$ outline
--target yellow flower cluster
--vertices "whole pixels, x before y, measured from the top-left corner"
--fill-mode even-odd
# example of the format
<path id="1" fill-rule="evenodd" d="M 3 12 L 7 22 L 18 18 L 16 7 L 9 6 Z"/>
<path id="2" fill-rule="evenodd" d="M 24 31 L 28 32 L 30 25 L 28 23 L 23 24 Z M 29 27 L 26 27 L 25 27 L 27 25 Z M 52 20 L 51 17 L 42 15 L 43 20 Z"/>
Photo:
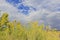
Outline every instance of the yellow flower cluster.
<path id="1" fill-rule="evenodd" d="M 38 22 L 32 22 L 28 23 L 28 27 L 23 25 L 19 22 L 15 21 L 17 20 L 10 22 L 8 19 L 8 15 L 9 14 L 5 13 L 1 16 L 3 17 L 0 17 L 0 40 L 60 40 L 60 31 L 56 31 L 56 29 L 52 30 L 48 27 L 50 26 L 46 26 L 46 29 L 44 29 L 44 24 L 40 25 L 38 25 Z"/>
<path id="2" fill-rule="evenodd" d="M 4 13 L 0 19 L 0 26 L 3 26 L 5 23 L 6 25 L 6 23 L 8 20 L 8 14 L 6 13 Z"/>

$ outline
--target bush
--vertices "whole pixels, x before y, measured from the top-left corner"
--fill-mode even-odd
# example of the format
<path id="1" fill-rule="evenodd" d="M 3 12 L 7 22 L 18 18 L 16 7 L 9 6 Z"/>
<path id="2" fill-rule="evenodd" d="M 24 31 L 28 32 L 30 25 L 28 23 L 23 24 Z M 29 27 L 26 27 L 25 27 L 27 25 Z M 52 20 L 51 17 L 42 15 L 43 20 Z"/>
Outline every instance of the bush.
<path id="1" fill-rule="evenodd" d="M 45 30 L 43 29 L 44 27 L 43 23 L 42 25 L 38 25 L 38 22 L 32 22 L 28 24 L 28 28 L 20 24 L 22 23 L 14 21 L 10 22 L 8 19 L 8 15 L 9 14 L 5 13 L 1 16 L 3 17 L 0 17 L 0 40 L 60 40 L 60 32 L 58 31 L 54 31 L 53 29 L 53 31 L 48 28 L 48 25 Z"/>

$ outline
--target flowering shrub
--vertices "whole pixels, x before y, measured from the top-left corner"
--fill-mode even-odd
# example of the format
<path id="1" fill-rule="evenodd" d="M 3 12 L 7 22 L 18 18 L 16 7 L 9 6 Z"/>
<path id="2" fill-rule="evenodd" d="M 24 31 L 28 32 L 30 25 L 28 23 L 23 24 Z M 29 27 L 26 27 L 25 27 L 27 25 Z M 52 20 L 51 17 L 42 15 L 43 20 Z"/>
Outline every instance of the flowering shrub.
<path id="1" fill-rule="evenodd" d="M 48 27 L 48 25 L 45 30 L 43 29 L 44 27 L 43 23 L 42 25 L 38 25 L 38 22 L 35 22 L 29 23 L 28 28 L 27 28 L 24 26 L 19 22 L 14 21 L 10 22 L 8 19 L 8 15 L 9 14 L 5 13 L 1 16 L 3 17 L 0 17 L 0 40 L 60 40 L 60 32 L 58 31 L 50 30 Z"/>

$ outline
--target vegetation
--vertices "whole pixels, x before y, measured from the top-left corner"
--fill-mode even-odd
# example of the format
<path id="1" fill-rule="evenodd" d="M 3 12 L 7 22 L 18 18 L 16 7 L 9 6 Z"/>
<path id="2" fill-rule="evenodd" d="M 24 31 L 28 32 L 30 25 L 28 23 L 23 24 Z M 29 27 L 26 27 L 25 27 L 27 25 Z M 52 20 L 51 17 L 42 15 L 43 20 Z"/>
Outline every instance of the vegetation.
<path id="1" fill-rule="evenodd" d="M 60 32 L 59 31 L 51 30 L 50 30 L 48 26 L 47 26 L 45 30 L 44 29 L 44 25 L 42 24 L 43 25 L 38 25 L 38 22 L 32 22 L 28 24 L 28 28 L 24 26 L 19 22 L 16 22 L 16 20 L 11 22 L 8 20 L 8 15 L 9 14 L 5 13 L 0 17 L 0 40 L 60 40 Z"/>

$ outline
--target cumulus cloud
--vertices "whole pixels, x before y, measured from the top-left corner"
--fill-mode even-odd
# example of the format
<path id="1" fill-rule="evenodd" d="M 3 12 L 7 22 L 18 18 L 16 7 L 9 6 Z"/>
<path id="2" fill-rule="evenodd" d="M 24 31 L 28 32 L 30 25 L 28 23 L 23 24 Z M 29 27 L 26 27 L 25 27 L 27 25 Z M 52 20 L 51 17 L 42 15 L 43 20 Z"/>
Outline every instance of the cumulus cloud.
<path id="1" fill-rule="evenodd" d="M 15 7 L 9 3 L 4 0 L 2 0 L 4 1 L 0 0 L 0 10 L 3 10 L 1 12 L 8 12 L 10 20 L 16 19 L 17 21 L 21 21 L 23 23 L 27 23 L 31 21 L 38 21 L 40 23 L 44 23 L 46 26 L 47 24 L 51 26 L 51 28 L 55 28 L 60 29 L 60 21 L 59 23 L 60 19 L 59 16 L 60 18 L 60 11 L 59 13 L 60 9 L 60 5 L 59 7 L 60 1 L 58 0 L 31 0 L 33 1 L 29 0 L 25 0 L 21 3 L 19 3 L 15 6 L 17 7 Z M 30 7 L 29 12 L 29 14 L 27 15 L 22 14 L 21 12 L 22 11 L 16 8 L 21 4 L 22 4 L 26 6 Z M 35 8 L 37 10 L 34 11 L 31 7 Z M 3 13 L 0 13 L 1 14 Z"/>

